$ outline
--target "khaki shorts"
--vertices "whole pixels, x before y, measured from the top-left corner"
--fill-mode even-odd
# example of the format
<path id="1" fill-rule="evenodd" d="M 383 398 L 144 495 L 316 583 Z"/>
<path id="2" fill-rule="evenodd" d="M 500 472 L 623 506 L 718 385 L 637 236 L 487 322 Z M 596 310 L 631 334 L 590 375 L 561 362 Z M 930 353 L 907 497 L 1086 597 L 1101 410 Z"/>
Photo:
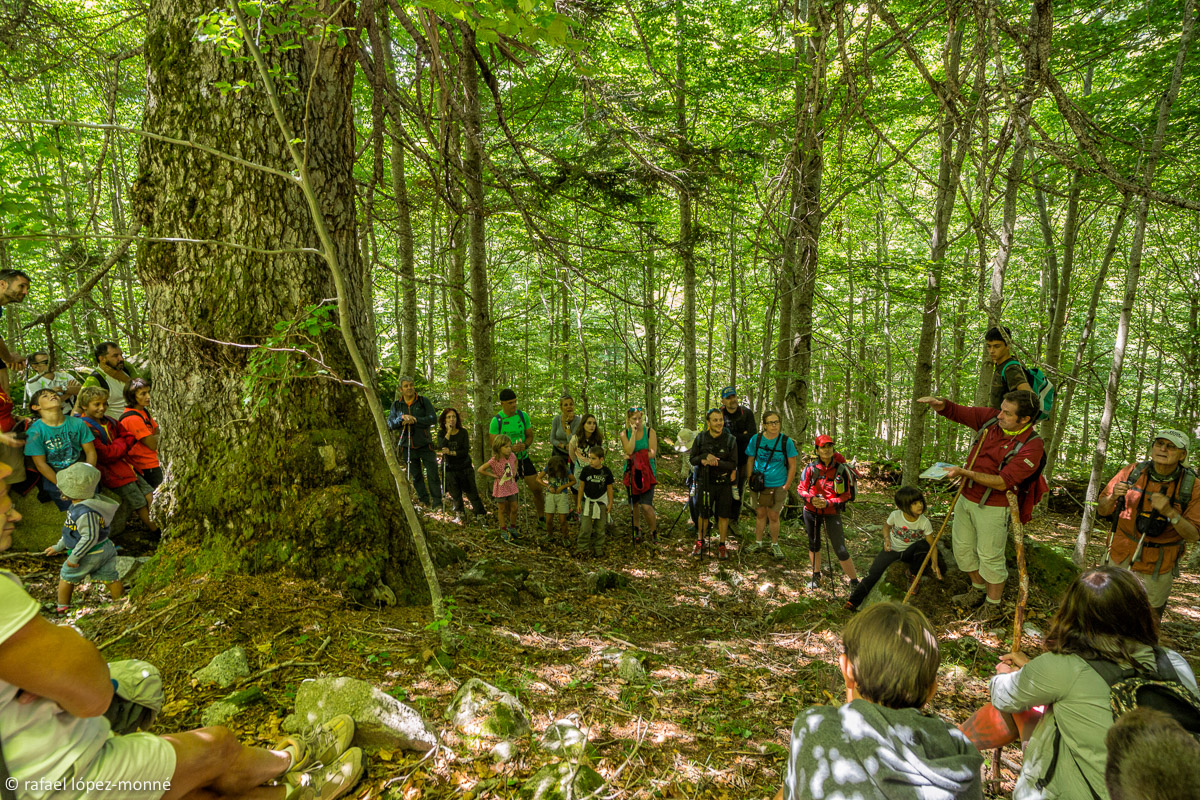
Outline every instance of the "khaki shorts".
<path id="1" fill-rule="evenodd" d="M 47 800 L 80 800 L 110 797 L 125 800 L 158 800 L 169 788 L 176 766 L 176 755 L 173 747 L 167 740 L 153 734 L 140 732 L 121 736 L 111 736 L 88 765 L 76 764 L 76 773 L 63 791 L 46 795 Z"/>
<path id="2" fill-rule="evenodd" d="M 993 584 L 1000 584 L 1006 581 L 1008 574 L 1005 557 L 1010 512 L 1008 506 L 985 506 L 981 508 L 978 503 L 961 498 L 955 507 L 952 531 L 952 549 L 959 568 L 964 572 L 978 571 L 985 582 Z"/>
<path id="3" fill-rule="evenodd" d="M 1174 578 L 1174 574 L 1172 570 L 1167 571 L 1156 575 L 1152 574 L 1134 571 L 1133 574 L 1141 581 L 1147 592 L 1151 607 L 1158 608 L 1164 606 L 1169 598 Z M 1133 556 L 1123 562 L 1115 563 L 1106 557 L 1103 563 L 1110 565 L 1128 569 Z M 1180 564 L 1177 560 L 1176 565 Z"/>
<path id="4" fill-rule="evenodd" d="M 765 509 L 768 512 L 781 512 L 787 503 L 787 494 L 783 487 L 776 487 L 772 488 L 765 488 L 762 492 L 756 493 L 756 498 L 757 508 Z"/>

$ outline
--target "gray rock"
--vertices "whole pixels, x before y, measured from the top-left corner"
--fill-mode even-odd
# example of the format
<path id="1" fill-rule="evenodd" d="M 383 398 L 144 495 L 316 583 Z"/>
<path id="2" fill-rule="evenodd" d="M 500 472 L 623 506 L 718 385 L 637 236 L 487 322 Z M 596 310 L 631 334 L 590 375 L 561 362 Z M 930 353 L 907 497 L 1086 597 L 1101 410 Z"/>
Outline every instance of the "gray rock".
<path id="1" fill-rule="evenodd" d="M 585 591 L 589 594 L 595 594 L 612 589 L 622 589 L 628 586 L 629 580 L 626 575 L 606 569 L 602 569 L 585 575 Z"/>
<path id="2" fill-rule="evenodd" d="M 638 654 L 627 652 L 622 654 L 617 663 L 618 675 L 622 678 L 632 683 L 642 682 L 646 680 L 647 676 L 643 663 L 643 659 Z"/>
<path id="3" fill-rule="evenodd" d="M 524 708 L 514 696 L 477 678 L 472 678 L 461 686 L 444 714 L 456 728 L 465 733 L 480 736 L 503 739 L 521 737 L 530 734 L 530 725 Z"/>
<path id="4" fill-rule="evenodd" d="M 518 791 L 518 796 L 526 800 L 563 800 L 574 799 L 588 796 L 604 785 L 604 778 L 587 765 L 561 762 L 545 766 L 531 777 Z"/>
<path id="5" fill-rule="evenodd" d="M 193 673 L 193 678 L 202 683 L 213 683 L 225 689 L 237 681 L 250 675 L 250 670 L 246 652 L 242 647 L 237 646 L 219 654 L 212 659 L 209 664 Z"/>
<path id="6" fill-rule="evenodd" d="M 239 712 L 250 705 L 265 700 L 265 696 L 259 687 L 252 687 L 235 693 L 213 703 L 202 713 L 201 722 L 204 727 L 224 725 Z"/>
<path id="7" fill-rule="evenodd" d="M 573 761 L 585 760 L 594 757 L 596 750 L 588 742 L 587 734 L 569 720 L 559 720 L 547 728 L 540 739 L 539 744 L 542 749 L 548 752 Z"/>
<path id="8" fill-rule="evenodd" d="M 392 607 L 397 604 L 397 599 L 393 590 L 385 584 L 380 583 L 373 587 L 371 591 L 373 600 L 378 604 L 382 606 Z"/>
<path id="9" fill-rule="evenodd" d="M 304 681 L 297 690 L 294 714 L 285 719 L 282 727 L 291 733 L 314 726 L 342 713 L 349 714 L 356 723 L 355 744 L 364 747 L 397 748 L 410 751 L 427 752 L 437 744 L 437 735 L 416 710 L 364 681 L 347 677 L 328 677 Z"/>
<path id="10" fill-rule="evenodd" d="M 507 763 L 513 760 L 517 754 L 517 748 L 514 742 L 507 740 L 502 740 L 492 747 L 490 752 L 495 763 Z"/>
<path id="11" fill-rule="evenodd" d="M 459 579 L 458 584 L 469 586 L 485 586 L 507 582 L 521 587 L 529 573 L 528 569 L 500 559 L 490 559 L 484 558 L 472 565 Z"/>
<path id="12" fill-rule="evenodd" d="M 118 556 L 116 559 L 116 566 L 119 578 L 127 587 L 132 581 L 138 571 L 149 559 L 149 557 L 138 557 Z"/>

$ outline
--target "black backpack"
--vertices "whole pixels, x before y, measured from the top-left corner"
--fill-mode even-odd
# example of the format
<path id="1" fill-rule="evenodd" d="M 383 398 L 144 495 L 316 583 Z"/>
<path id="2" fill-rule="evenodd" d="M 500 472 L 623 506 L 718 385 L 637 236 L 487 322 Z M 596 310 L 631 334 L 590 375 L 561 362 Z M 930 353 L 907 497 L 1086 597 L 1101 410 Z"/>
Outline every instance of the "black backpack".
<path id="1" fill-rule="evenodd" d="M 1180 679 L 1177 671 L 1166 650 L 1160 647 L 1154 647 L 1156 666 L 1153 674 L 1135 667 L 1126 669 L 1111 661 L 1103 659 L 1087 660 L 1087 664 L 1103 678 L 1110 688 L 1110 704 L 1114 721 L 1125 713 L 1139 707 L 1153 708 L 1169 715 L 1194 737 L 1200 740 L 1200 699 Z M 1035 784 L 1043 790 L 1052 778 L 1056 768 L 1061 740 L 1061 731 L 1056 725 L 1050 763 L 1045 774 Z M 1088 784 L 1094 798 L 1101 796 Z"/>

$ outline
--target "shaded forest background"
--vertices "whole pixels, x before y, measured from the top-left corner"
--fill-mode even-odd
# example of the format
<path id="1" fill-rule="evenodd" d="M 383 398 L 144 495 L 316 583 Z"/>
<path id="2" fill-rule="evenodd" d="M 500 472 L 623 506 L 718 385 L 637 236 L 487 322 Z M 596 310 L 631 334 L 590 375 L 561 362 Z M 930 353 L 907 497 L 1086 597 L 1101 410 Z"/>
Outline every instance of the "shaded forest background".
<path id="1" fill-rule="evenodd" d="M 1143 454 L 1149 429 L 1160 423 L 1196 432 L 1200 361 L 1199 214 L 1194 0 L 1147 4 L 791 2 L 556 2 L 527 0 L 243 4 L 265 49 L 351 48 L 358 65 L 351 88 L 358 254 L 385 400 L 398 374 L 416 374 L 421 392 L 486 423 L 500 387 L 513 386 L 545 432 L 560 393 L 571 392 L 611 435 L 628 405 L 645 405 L 660 432 L 695 426 L 723 384 L 734 383 L 755 409 L 780 408 L 794 437 L 831 432 L 845 454 L 900 464 L 909 478 L 928 460 L 955 457 L 962 433 L 912 407 L 912 398 L 931 392 L 967 402 L 983 399 L 992 369 L 983 359 L 982 332 L 997 321 L 1013 326 L 1016 356 L 1045 370 L 1060 388 L 1055 415 L 1043 426 L 1056 476 L 1085 477 L 1094 462 L 1124 463 Z M 30 300 L 5 308 L 6 339 L 22 353 L 52 345 L 61 365 L 85 365 L 95 341 L 112 338 L 135 355 L 164 332 L 147 310 L 138 268 L 140 223 L 132 208 L 146 108 L 150 3 L 9 0 L 0 18 L 1 264 L 35 276 Z M 188 90 L 235 107 L 262 90 L 252 81 L 214 77 Z M 194 23 L 200 43 L 229 44 L 233 60 L 244 59 L 227 14 L 218 8 Z M 267 329 L 300 331 L 330 297 L 303 297 L 295 319 L 264 319 Z M 268 123 L 203 145 L 239 151 L 238 139 L 280 136 Z M 305 82 L 280 68 L 282 90 L 305 93 Z M 239 344 L 280 344 L 281 338 L 252 331 Z"/>

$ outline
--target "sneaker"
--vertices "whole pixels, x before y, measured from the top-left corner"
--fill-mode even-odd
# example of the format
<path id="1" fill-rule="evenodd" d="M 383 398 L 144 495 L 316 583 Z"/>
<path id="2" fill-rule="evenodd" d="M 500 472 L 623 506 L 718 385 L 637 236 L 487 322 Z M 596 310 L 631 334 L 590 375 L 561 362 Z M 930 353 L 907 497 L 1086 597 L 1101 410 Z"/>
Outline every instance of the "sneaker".
<path id="1" fill-rule="evenodd" d="M 286 800 L 334 800 L 346 793 L 355 786 L 361 777 L 363 769 L 361 748 L 354 747 L 347 750 L 333 762 L 327 765 L 315 766 L 303 772 L 289 773 L 285 778 L 285 783 L 290 787 L 285 796 Z"/>
<path id="2" fill-rule="evenodd" d="M 843 606 L 843 610 L 853 613 L 857 611 L 857 607 L 851 601 L 847 600 Z"/>
<path id="3" fill-rule="evenodd" d="M 318 725 L 306 733 L 284 739 L 284 746 L 275 748 L 293 753 L 293 762 L 288 772 L 303 771 L 318 765 L 331 764 L 350 748 L 355 732 L 355 724 L 353 718 L 347 714 L 340 714 Z"/>
<path id="4" fill-rule="evenodd" d="M 972 586 L 967 592 L 952 596 L 951 600 L 957 606 L 965 608 L 975 608 L 982 604 L 986 599 L 986 590 Z"/>
<path id="5" fill-rule="evenodd" d="M 718 560 L 727 560 L 728 556 L 727 548 L 725 543 L 720 543 L 718 546 Z"/>
<path id="6" fill-rule="evenodd" d="M 748 546 L 746 550 L 747 554 L 751 554 L 756 553 L 760 551 L 765 547 L 764 542 L 760 541 L 756 541 Z"/>
<path id="7" fill-rule="evenodd" d="M 820 576 L 818 573 L 814 573 L 811 580 L 806 584 L 806 588 L 810 590 L 815 590 L 819 588 L 820 584 Z"/>
<path id="8" fill-rule="evenodd" d="M 860 583 L 859 579 L 855 578 L 851 578 L 849 581 L 849 587 L 852 592 L 858 588 Z"/>
<path id="9" fill-rule="evenodd" d="M 772 553 L 775 559 L 783 559 L 785 554 L 781 547 L 778 543 L 773 543 L 771 547 Z"/>
<path id="10" fill-rule="evenodd" d="M 703 540 L 698 540 L 695 545 L 691 555 L 698 558 L 703 557 L 705 550 L 705 545 Z"/>
<path id="11" fill-rule="evenodd" d="M 502 540 L 507 543 L 511 543 L 513 541 L 513 537 L 511 532 L 511 528 L 503 528 L 500 532 L 500 536 Z"/>
<path id="12" fill-rule="evenodd" d="M 640 544 L 643 539 L 642 534 L 640 528 L 634 527 L 633 530 L 633 536 L 632 541 L 634 545 Z"/>

